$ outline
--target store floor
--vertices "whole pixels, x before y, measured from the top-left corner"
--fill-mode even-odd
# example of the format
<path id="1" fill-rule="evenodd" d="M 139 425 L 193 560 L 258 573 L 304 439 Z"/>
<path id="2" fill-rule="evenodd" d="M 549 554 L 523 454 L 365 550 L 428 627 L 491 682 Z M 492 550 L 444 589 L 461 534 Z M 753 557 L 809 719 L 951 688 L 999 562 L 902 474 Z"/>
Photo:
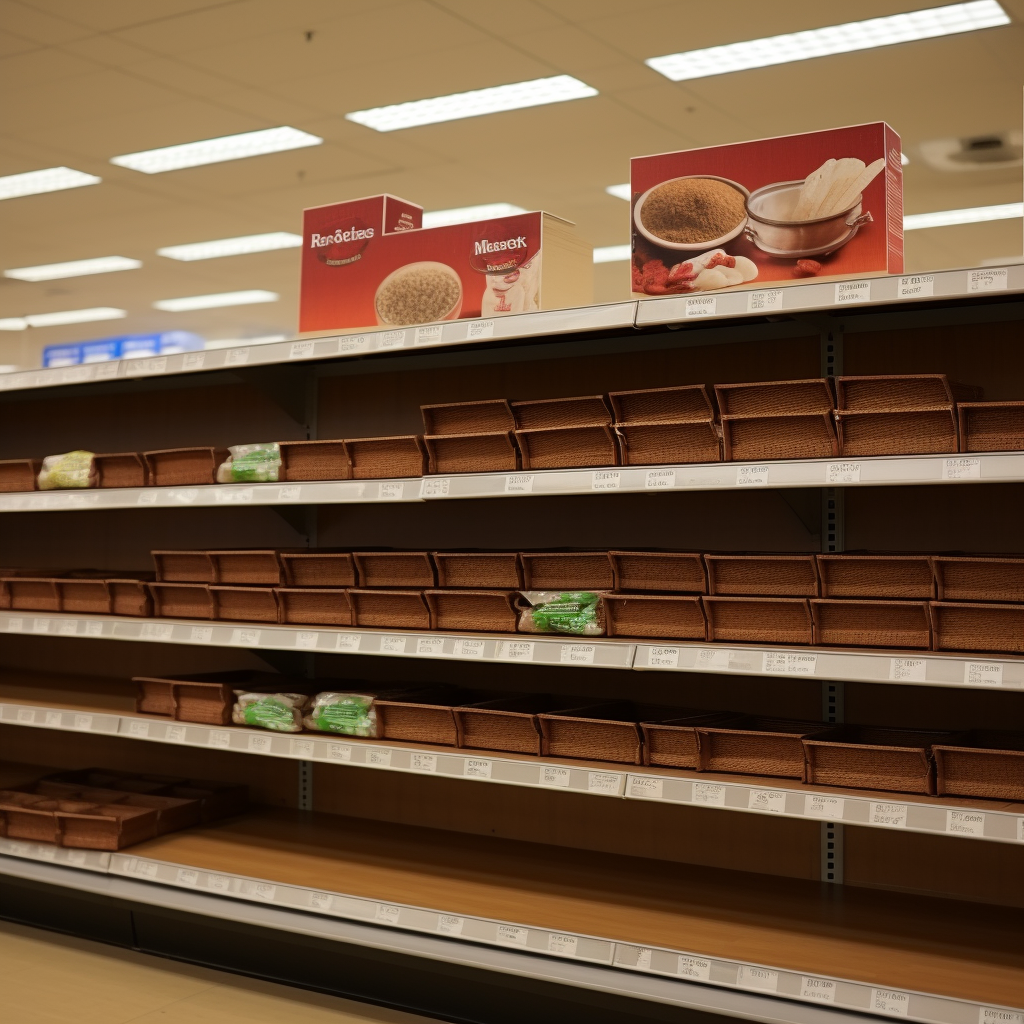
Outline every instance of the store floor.
<path id="1" fill-rule="evenodd" d="M 0 986 L 5 1024 L 136 1024 L 371 1024 L 428 1024 L 427 1018 L 190 965 L 0 921 Z"/>

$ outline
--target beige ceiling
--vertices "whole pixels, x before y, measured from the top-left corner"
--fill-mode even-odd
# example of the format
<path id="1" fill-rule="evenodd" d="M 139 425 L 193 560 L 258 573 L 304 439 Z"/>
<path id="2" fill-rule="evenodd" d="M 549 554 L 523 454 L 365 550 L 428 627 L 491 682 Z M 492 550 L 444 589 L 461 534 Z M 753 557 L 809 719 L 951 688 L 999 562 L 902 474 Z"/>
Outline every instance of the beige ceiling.
<path id="1" fill-rule="evenodd" d="M 1000 0 L 1015 22 L 1002 28 L 676 84 L 643 65 L 649 56 L 923 8 L 928 0 L 789 0 L 784 4 L 734 0 L 730 3 L 600 0 L 518 0 L 505 4 L 450 0 L 0 0 L 0 176 L 62 164 L 103 177 L 101 185 L 0 202 L 0 263 L 6 268 L 110 255 L 140 258 L 141 270 L 36 284 L 0 279 L 0 318 L 97 305 L 126 308 L 128 320 L 0 334 L 0 363 L 36 366 L 42 345 L 133 331 L 187 328 L 217 339 L 294 332 L 297 319 L 298 250 L 181 264 L 155 255 L 160 246 L 275 230 L 300 231 L 302 208 L 389 190 L 432 210 L 501 200 L 574 219 L 585 239 L 597 246 L 628 242 L 628 206 L 603 188 L 627 180 L 630 156 L 885 119 L 899 131 L 912 161 L 905 174 L 905 209 L 916 212 L 1020 201 L 1021 171 L 931 172 L 915 154 L 921 141 L 1020 128 L 1024 79 L 1024 0 Z M 600 91 L 590 99 L 383 134 L 344 120 L 347 111 L 562 73 L 574 75 Z M 148 176 L 109 164 L 114 155 L 284 124 L 321 135 L 322 147 Z M 1021 253 L 1021 220 L 914 232 L 907 239 L 908 270 L 963 265 Z M 150 305 L 156 299 L 248 288 L 270 289 L 282 295 L 278 303 L 181 314 L 158 313 Z M 628 264 L 596 266 L 595 297 L 601 302 L 628 294 Z"/>

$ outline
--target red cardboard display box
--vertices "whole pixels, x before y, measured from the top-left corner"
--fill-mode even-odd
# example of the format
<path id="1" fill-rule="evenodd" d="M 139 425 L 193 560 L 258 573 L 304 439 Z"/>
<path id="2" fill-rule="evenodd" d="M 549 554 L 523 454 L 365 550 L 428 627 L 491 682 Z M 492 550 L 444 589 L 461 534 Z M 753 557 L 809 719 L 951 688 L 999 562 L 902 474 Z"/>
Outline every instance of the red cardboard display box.
<path id="1" fill-rule="evenodd" d="M 728 287 L 791 283 L 813 277 L 834 278 L 903 272 L 903 230 L 901 146 L 899 136 L 884 122 L 631 159 L 632 292 L 638 296 L 711 292 Z"/>
<path id="2" fill-rule="evenodd" d="M 406 326 L 589 304 L 592 300 L 592 249 L 576 238 L 571 223 L 540 211 L 463 224 L 422 229 L 422 208 L 387 194 L 305 210 L 304 215 L 300 316 L 300 333 Z"/>

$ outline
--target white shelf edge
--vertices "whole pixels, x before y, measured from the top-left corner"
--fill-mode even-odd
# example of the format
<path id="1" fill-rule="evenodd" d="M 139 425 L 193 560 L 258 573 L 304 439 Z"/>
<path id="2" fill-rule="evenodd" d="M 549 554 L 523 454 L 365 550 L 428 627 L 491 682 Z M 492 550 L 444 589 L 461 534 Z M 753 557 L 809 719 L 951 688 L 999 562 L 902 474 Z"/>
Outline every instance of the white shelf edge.
<path id="1" fill-rule="evenodd" d="M 707 956 L 680 949 L 633 945 L 604 937 L 428 908 L 294 885 L 228 872 L 213 872 L 186 864 L 139 856 L 128 851 L 109 854 L 109 876 L 329 918 L 338 918 L 395 932 L 409 932 L 573 962 L 602 966 L 689 983 L 696 981 L 712 987 L 821 1007 L 822 999 L 805 995 L 807 981 L 813 980 L 833 997 L 829 1005 L 837 1009 L 888 1017 L 896 1015 L 925 1024 L 962 1024 L 968 1011 L 980 1022 L 984 1011 L 1018 1012 L 1012 1009 L 906 989 L 898 990 L 833 976 L 803 974 L 772 965 Z M 0 856 L 36 860 L 38 844 L 18 843 L 16 852 L 8 849 L 11 840 L 0 839 Z M 881 993 L 888 993 L 889 1006 L 898 1006 L 901 1012 L 871 1009 Z"/>
<path id="2" fill-rule="evenodd" d="M 1 701 L 0 724 L 119 737 L 175 745 L 289 759 L 596 796 L 623 798 L 804 820 L 831 821 L 856 826 L 1003 843 L 1024 845 L 1024 814 L 962 804 L 923 803 L 910 794 L 873 792 L 859 796 L 822 787 L 816 789 L 796 788 L 789 780 L 766 778 L 758 782 L 730 781 L 700 773 L 668 774 L 616 763 L 590 767 L 544 758 L 513 758 L 498 752 L 419 747 L 382 740 L 353 740 L 349 737 L 308 732 L 288 734 L 234 726 L 221 726 L 104 712 L 94 712 Z"/>
<path id="3" fill-rule="evenodd" d="M 490 473 L 387 479 L 238 484 L 13 492 L 0 494 L 0 512 L 71 511 L 135 508 L 274 506 L 347 503 L 382 503 L 564 495 L 640 493 L 654 494 L 722 490 L 781 489 L 808 487 L 861 487 L 1024 482 L 1024 452 L 870 457 L 847 459 L 627 466 L 574 470 L 540 470 L 511 473 Z"/>

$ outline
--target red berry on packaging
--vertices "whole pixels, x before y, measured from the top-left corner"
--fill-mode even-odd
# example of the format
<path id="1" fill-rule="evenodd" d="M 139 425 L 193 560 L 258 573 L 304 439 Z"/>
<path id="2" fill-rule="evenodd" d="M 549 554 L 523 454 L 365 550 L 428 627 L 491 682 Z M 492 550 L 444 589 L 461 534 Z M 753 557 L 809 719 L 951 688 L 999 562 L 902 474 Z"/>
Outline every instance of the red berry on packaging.
<path id="1" fill-rule="evenodd" d="M 801 259 L 797 261 L 795 269 L 797 274 L 801 276 L 812 276 L 818 274 L 822 270 L 822 266 L 819 262 L 809 259 Z"/>

